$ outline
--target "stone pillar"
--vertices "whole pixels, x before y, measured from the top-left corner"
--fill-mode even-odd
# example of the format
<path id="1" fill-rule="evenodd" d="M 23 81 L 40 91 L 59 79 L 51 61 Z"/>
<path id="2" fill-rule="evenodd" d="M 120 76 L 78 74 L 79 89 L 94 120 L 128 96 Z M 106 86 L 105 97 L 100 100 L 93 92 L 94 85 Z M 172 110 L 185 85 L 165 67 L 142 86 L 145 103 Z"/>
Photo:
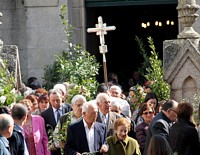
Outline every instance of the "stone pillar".
<path id="1" fill-rule="evenodd" d="M 3 46 L 3 42 L 0 38 L 0 53 L 1 51 Z M 4 16 L 3 15 L 0 11 L 0 17 Z M 0 22 L 0 26 L 2 24 L 1 20 Z"/>
<path id="2" fill-rule="evenodd" d="M 199 7 L 199 5 L 197 5 L 195 0 L 179 0 L 178 2 L 178 6 L 177 6 L 179 22 L 182 26 L 180 26 L 184 28 L 183 29 L 181 33 L 179 33 L 178 38 L 199 38 L 199 34 L 196 32 L 194 30 L 192 26 L 194 23 L 196 19 L 199 15 L 195 13 L 198 11 Z"/>
<path id="3" fill-rule="evenodd" d="M 179 102 L 184 99 L 192 103 L 194 102 L 194 94 L 200 94 L 200 82 L 199 78 L 200 72 L 200 60 L 199 41 L 200 35 L 196 32 L 194 30 L 192 26 L 198 16 L 196 13 L 199 8 L 196 4 L 195 0 L 179 0 L 178 3 L 177 9 L 179 17 L 179 26 L 183 28 L 178 35 L 178 39 L 172 40 L 168 40 L 164 41 L 163 46 L 163 56 L 164 74 L 164 78 L 171 86 L 171 98 L 176 100 Z"/>

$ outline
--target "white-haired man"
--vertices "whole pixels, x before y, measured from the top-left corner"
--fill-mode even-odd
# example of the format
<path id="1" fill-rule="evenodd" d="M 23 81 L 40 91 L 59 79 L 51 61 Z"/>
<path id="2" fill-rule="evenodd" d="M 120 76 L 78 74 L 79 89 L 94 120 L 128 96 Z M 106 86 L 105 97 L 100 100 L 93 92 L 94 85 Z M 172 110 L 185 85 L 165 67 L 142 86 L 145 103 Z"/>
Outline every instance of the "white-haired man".
<path id="1" fill-rule="evenodd" d="M 110 93 L 114 100 L 116 99 L 114 98 L 117 98 L 119 103 L 121 104 L 121 106 L 122 114 L 123 114 L 128 117 L 130 118 L 131 116 L 131 112 L 129 103 L 125 100 L 121 98 L 122 94 L 122 91 L 120 87 L 116 85 L 114 85 L 110 87 Z"/>
<path id="2" fill-rule="evenodd" d="M 69 125 L 67 131 L 67 141 L 65 145 L 64 150 L 65 155 L 80 155 L 85 152 L 90 153 L 96 153 L 96 155 L 107 152 L 108 148 L 105 144 L 106 136 L 106 127 L 103 123 L 96 122 L 98 111 L 97 105 L 92 102 L 87 102 L 83 104 L 82 110 L 83 118 Z"/>
<path id="3" fill-rule="evenodd" d="M 63 147 L 63 143 L 61 141 L 57 141 L 61 138 L 59 138 L 60 135 L 59 136 L 59 131 L 63 129 L 66 123 L 70 124 L 78 120 L 82 117 L 82 107 L 85 102 L 86 102 L 86 98 L 84 96 L 80 95 L 75 95 L 72 99 L 71 103 L 72 107 L 73 110 L 61 116 L 54 131 L 54 137 L 59 137 L 57 138 L 55 138 L 54 142 L 56 147 L 58 148 L 62 148 Z"/>
<path id="4" fill-rule="evenodd" d="M 118 118 L 122 117 L 121 115 L 114 112 L 112 112 L 110 111 L 111 105 L 111 100 L 110 102 L 111 97 L 106 93 L 101 93 L 97 95 L 96 100 L 99 110 L 98 109 L 98 114 L 97 121 L 101 123 L 106 124 L 107 128 L 107 137 L 114 134 L 114 121 Z"/>

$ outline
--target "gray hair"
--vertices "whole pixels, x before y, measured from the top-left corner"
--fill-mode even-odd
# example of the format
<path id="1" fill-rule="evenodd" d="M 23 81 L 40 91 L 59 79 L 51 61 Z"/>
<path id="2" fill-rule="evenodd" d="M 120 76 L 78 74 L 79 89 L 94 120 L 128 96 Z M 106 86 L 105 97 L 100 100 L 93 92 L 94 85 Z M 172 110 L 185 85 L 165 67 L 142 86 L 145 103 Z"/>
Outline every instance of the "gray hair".
<path id="1" fill-rule="evenodd" d="M 116 85 L 114 85 L 110 87 L 110 91 L 113 89 L 118 89 L 116 90 L 120 91 L 120 93 L 122 93 L 122 89 L 118 86 Z"/>
<path id="2" fill-rule="evenodd" d="M 75 104 L 78 100 L 82 100 L 85 104 L 86 100 L 86 98 L 82 95 L 75 95 L 72 99 L 71 101 L 71 105 Z"/>
<path id="3" fill-rule="evenodd" d="M 90 106 L 91 107 L 97 108 L 97 106 L 94 102 L 90 101 L 89 102 L 85 102 L 83 105 L 82 109 L 82 113 L 85 112 L 87 113 Z"/>
<path id="4" fill-rule="evenodd" d="M 26 114 L 27 116 L 28 110 L 27 106 L 23 105 L 25 104 L 18 103 L 16 104 L 15 104 L 11 110 L 11 115 L 13 118 L 14 119 L 18 120 L 22 120 L 22 119 Z"/>
<path id="5" fill-rule="evenodd" d="M 12 117 L 8 114 L 0 114 L 0 132 L 2 132 L 6 130 L 9 126 L 14 125 L 14 121 Z"/>
<path id="6" fill-rule="evenodd" d="M 111 107 L 116 107 L 120 109 L 121 111 L 122 107 L 121 109 L 121 105 L 119 101 L 120 100 L 114 99 L 112 99 L 111 102 Z"/>
<path id="7" fill-rule="evenodd" d="M 49 91 L 49 96 L 52 94 L 57 95 L 62 97 L 62 93 L 61 90 L 57 89 L 52 89 L 50 90 Z"/>
<path id="8" fill-rule="evenodd" d="M 96 102 L 98 103 L 102 102 L 102 97 L 107 97 L 108 96 L 109 98 L 108 94 L 104 93 L 99 93 L 96 98 Z"/>

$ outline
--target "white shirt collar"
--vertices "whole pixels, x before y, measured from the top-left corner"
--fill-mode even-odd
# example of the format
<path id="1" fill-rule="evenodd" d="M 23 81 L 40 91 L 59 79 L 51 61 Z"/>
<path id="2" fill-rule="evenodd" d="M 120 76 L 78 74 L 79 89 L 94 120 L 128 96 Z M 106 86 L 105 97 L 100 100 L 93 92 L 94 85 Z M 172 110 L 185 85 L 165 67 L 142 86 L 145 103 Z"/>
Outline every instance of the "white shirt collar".
<path id="1" fill-rule="evenodd" d="M 56 111 L 57 113 L 57 109 L 52 106 L 54 114 Z M 62 107 L 61 107 L 59 109 L 62 113 Z"/>
<path id="2" fill-rule="evenodd" d="M 88 128 L 88 126 L 85 120 L 84 121 L 84 117 L 83 119 L 84 127 L 87 128 Z M 92 128 L 94 128 L 94 122 L 91 127 Z"/>

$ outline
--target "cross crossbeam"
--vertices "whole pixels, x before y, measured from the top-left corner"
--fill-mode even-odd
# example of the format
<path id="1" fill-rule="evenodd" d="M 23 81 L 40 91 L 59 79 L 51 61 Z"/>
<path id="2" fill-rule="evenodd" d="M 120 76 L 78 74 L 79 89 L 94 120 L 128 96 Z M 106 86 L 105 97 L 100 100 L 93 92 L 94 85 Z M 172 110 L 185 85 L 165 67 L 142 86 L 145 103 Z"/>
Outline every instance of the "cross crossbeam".
<path id="1" fill-rule="evenodd" d="M 108 52 L 107 47 L 107 45 L 105 45 L 105 37 L 104 37 L 107 33 L 107 31 L 112 31 L 116 29 L 116 27 L 114 26 L 107 26 L 106 23 L 103 23 L 103 20 L 101 16 L 99 16 L 98 19 L 98 24 L 95 24 L 95 28 L 88 28 L 87 31 L 89 33 L 94 33 L 95 31 L 96 35 L 98 35 L 100 39 L 100 43 L 99 50 L 102 55 L 103 53 L 103 60 L 104 76 L 104 82 L 106 83 L 108 82 L 107 77 L 107 71 L 106 58 L 105 53 L 107 53 Z"/>

